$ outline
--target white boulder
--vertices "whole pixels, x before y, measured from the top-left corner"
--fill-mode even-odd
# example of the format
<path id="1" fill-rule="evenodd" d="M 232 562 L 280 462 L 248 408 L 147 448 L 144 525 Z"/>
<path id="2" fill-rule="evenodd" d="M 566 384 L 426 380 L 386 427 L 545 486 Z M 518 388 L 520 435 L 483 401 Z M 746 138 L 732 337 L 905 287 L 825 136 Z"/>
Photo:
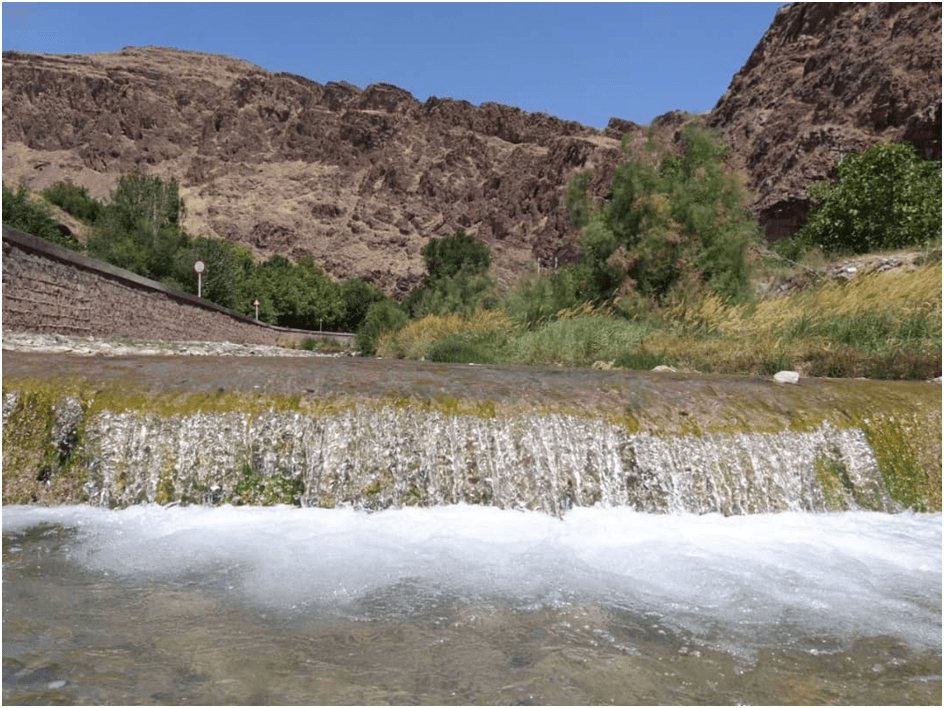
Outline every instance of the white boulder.
<path id="1" fill-rule="evenodd" d="M 775 382 L 787 384 L 794 384 L 798 383 L 800 376 L 798 372 L 784 370 L 776 373 L 773 377 Z"/>

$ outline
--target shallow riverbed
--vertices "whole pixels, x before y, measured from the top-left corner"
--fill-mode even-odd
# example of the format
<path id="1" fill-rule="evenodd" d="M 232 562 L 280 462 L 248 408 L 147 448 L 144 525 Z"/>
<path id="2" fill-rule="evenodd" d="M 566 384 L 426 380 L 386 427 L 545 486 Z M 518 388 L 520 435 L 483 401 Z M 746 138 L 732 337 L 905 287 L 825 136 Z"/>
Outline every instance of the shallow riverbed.
<path id="1" fill-rule="evenodd" d="M 4 703 L 144 704 L 474 703 L 478 704 L 825 703 L 941 704 L 941 515 L 856 513 L 759 515 L 744 517 L 639 514 L 625 509 L 576 509 L 559 519 L 542 514 L 462 506 L 369 513 L 347 509 L 141 507 L 112 511 L 82 507 L 3 507 Z"/>

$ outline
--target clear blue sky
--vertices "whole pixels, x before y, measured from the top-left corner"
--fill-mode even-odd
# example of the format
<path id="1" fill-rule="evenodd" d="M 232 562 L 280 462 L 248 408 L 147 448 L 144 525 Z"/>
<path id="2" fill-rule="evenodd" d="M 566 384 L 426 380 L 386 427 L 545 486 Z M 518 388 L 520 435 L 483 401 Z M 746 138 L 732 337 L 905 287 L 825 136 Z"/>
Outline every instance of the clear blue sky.
<path id="1" fill-rule="evenodd" d="M 674 108 L 701 113 L 712 109 L 771 22 L 780 3 L 517 3 L 511 4 L 281 3 L 2 3 L 2 48 L 47 54 L 115 51 L 125 46 L 158 45 L 223 54 L 248 60 L 268 70 L 295 73 L 321 83 L 344 80 L 362 87 L 381 80 L 403 88 L 422 101 L 432 95 L 481 102 L 494 101 L 602 128 L 612 116 L 644 123 Z"/>

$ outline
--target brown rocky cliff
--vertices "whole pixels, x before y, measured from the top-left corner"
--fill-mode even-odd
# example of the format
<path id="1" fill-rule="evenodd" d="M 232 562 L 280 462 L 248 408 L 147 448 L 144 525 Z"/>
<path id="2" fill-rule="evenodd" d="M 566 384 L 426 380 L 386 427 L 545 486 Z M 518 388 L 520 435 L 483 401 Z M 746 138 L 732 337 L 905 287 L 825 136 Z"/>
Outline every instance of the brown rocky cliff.
<path id="1" fill-rule="evenodd" d="M 574 258 L 576 233 L 561 202 L 567 181 L 577 170 L 592 169 L 591 190 L 602 199 L 626 133 L 634 146 L 645 141 L 645 128 L 614 118 L 604 131 L 503 105 L 434 98 L 421 102 L 395 85 L 375 84 L 361 90 L 344 82 L 320 84 L 296 75 L 270 72 L 241 60 L 203 53 L 148 47 L 91 55 L 3 54 L 3 178 L 7 184 L 23 181 L 38 189 L 64 179 L 88 188 L 94 197 L 107 197 L 118 175 L 137 169 L 180 181 L 187 208 L 185 227 L 193 235 L 213 235 L 250 245 L 257 255 L 311 256 L 337 278 L 363 276 L 393 294 L 403 294 L 420 282 L 424 270 L 421 249 L 429 239 L 464 227 L 489 245 L 500 282 L 512 283 L 536 263 L 546 266 Z M 784 6 L 706 120 L 721 131 L 732 146 L 732 164 L 743 171 L 768 239 L 791 233 L 807 214 L 806 185 L 828 176 L 836 157 L 883 140 L 904 139 L 916 145 L 924 157 L 941 159 L 941 6 L 937 3 L 806 3 Z M 671 136 L 690 115 L 674 111 L 652 121 L 653 129 Z"/>
<path id="2" fill-rule="evenodd" d="M 782 7 L 761 40 L 708 117 L 708 124 L 719 128 L 731 144 L 735 165 L 743 170 L 756 197 L 755 209 L 769 240 L 790 234 L 804 221 L 809 209 L 806 187 L 811 181 L 827 178 L 836 159 L 849 152 L 862 150 L 879 141 L 904 140 L 913 144 L 925 159 L 941 159 L 941 3 L 796 3 Z"/>
<path id="3" fill-rule="evenodd" d="M 513 282 L 536 262 L 546 265 L 572 257 L 575 232 L 561 203 L 565 183 L 577 169 L 598 168 L 604 176 L 620 158 L 618 135 L 507 106 L 431 98 L 422 104 L 401 88 L 379 83 L 362 90 L 342 82 L 322 85 L 298 76 L 269 72 L 242 61 L 219 56 L 157 48 L 126 48 L 116 53 L 75 56 L 30 55 L 8 52 L 3 55 L 3 170 L 5 182 L 24 180 L 39 189 L 63 178 L 89 188 L 94 196 L 105 198 L 118 175 L 137 169 L 180 181 L 187 206 L 185 226 L 190 233 L 215 235 L 250 245 L 260 256 L 310 254 L 338 279 L 362 275 L 392 293 L 405 292 L 420 282 L 424 269 L 421 250 L 430 237 L 447 235 L 461 226 L 488 243 L 500 282 Z M 622 127 L 643 132 L 628 122 Z"/>

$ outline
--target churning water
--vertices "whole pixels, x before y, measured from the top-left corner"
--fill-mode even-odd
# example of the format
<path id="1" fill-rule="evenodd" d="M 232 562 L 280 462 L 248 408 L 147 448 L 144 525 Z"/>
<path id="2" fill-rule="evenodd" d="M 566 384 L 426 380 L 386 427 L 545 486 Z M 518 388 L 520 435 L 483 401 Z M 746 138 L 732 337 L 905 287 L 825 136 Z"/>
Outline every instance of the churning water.
<path id="1" fill-rule="evenodd" d="M 940 514 L 790 513 L 737 516 L 639 513 L 625 508 L 575 508 L 558 518 L 541 513 L 459 505 L 369 512 L 346 509 L 137 506 L 114 512 L 85 506 L 3 508 L 3 702 L 100 704 L 199 703 L 649 704 L 654 703 L 941 703 L 942 518 Z"/>

